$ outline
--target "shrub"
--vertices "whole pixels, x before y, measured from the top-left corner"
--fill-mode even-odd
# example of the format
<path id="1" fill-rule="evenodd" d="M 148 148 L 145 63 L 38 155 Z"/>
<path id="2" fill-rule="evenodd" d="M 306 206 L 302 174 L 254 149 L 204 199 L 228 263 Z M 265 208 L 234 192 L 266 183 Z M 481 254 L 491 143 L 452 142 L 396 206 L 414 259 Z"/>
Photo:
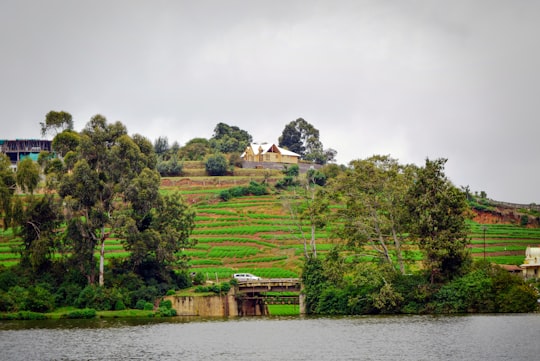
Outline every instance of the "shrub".
<path id="1" fill-rule="evenodd" d="M 40 286 L 29 287 L 26 303 L 26 309 L 30 311 L 39 312 L 46 312 L 51 311 L 54 307 L 54 296 L 46 289 Z"/>
<path id="2" fill-rule="evenodd" d="M 232 198 L 232 196 L 229 190 L 224 190 L 219 193 L 219 197 L 221 200 L 226 202 Z"/>
<path id="3" fill-rule="evenodd" d="M 193 284 L 198 285 L 204 284 L 206 279 L 205 275 L 201 272 L 197 272 L 194 277 L 193 280 Z"/>
<path id="4" fill-rule="evenodd" d="M 269 194 L 268 189 L 265 184 L 260 184 L 254 181 L 251 181 L 248 188 L 248 193 L 251 194 L 255 196 L 259 196 Z"/>
<path id="5" fill-rule="evenodd" d="M 313 169 L 309 169 L 307 173 L 307 178 L 309 179 L 309 183 L 313 184 L 313 183 L 323 187 L 326 183 L 327 178 L 326 175 L 318 170 Z"/>
<path id="6" fill-rule="evenodd" d="M 497 301 L 500 312 L 509 312 L 513 313 L 524 312 L 532 312 L 538 310 L 538 294 L 533 288 L 525 284 L 513 285 L 508 290 L 497 297 Z"/>
<path id="7" fill-rule="evenodd" d="M 164 307 L 168 309 L 172 308 L 172 301 L 170 300 L 162 300 L 161 302 L 160 300 L 159 307 Z"/>
<path id="8" fill-rule="evenodd" d="M 298 176 L 299 174 L 299 166 L 295 164 L 288 166 L 285 166 L 283 172 L 286 176 L 293 177 Z"/>
<path id="9" fill-rule="evenodd" d="M 294 180 L 295 179 L 291 176 L 285 176 L 284 178 L 277 181 L 275 185 L 276 188 L 279 189 L 284 189 L 290 187 L 299 185 L 299 182 Z"/>
<path id="10" fill-rule="evenodd" d="M 137 301 L 135 307 L 136 309 L 143 310 L 145 309 L 145 306 L 147 302 L 145 300 L 141 299 Z"/>
<path id="11" fill-rule="evenodd" d="M 123 301 L 121 300 L 117 300 L 115 304 L 114 309 L 115 310 L 119 311 L 120 310 L 125 310 L 126 308 L 126 307 Z"/>
<path id="12" fill-rule="evenodd" d="M 84 308 L 86 309 L 75 310 L 68 313 L 64 315 L 62 315 L 63 318 L 74 319 L 88 319 L 95 318 L 97 314 L 95 309 L 88 308 Z"/>
<path id="13" fill-rule="evenodd" d="M 205 164 L 205 168 L 208 175 L 213 176 L 221 176 L 226 174 L 228 167 L 227 161 L 225 157 L 221 154 L 217 154 L 209 156 Z"/>
<path id="14" fill-rule="evenodd" d="M 148 302 L 147 301 L 144 305 L 144 308 L 142 309 L 147 310 L 152 310 L 154 309 L 154 305 L 152 303 Z"/>

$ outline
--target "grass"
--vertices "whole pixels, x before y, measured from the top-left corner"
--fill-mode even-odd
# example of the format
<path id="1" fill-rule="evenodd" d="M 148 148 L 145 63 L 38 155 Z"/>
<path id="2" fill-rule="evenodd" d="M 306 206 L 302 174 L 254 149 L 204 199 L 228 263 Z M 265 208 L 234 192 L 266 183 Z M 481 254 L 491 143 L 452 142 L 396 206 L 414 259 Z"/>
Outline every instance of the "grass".
<path id="1" fill-rule="evenodd" d="M 297 305 L 268 305 L 268 308 L 270 315 L 275 316 L 287 316 L 298 315 L 300 311 L 299 306 Z"/>

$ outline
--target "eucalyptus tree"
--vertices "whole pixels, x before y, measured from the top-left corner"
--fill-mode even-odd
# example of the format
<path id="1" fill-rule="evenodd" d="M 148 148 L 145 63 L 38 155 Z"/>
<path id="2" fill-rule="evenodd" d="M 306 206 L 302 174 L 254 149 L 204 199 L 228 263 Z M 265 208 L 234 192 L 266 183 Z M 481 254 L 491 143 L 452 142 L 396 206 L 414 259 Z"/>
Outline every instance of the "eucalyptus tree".
<path id="1" fill-rule="evenodd" d="M 122 214 L 126 208 L 130 208 L 137 199 L 137 195 L 128 195 L 128 191 L 141 176 L 152 173 L 153 188 L 159 187 L 159 176 L 155 170 L 156 159 L 152 144 L 146 138 L 139 136 L 129 137 L 124 125 L 120 122 L 110 123 L 101 115 L 96 115 L 87 124 L 81 133 L 78 148 L 69 156 L 72 167 L 66 167 L 66 171 L 60 179 L 58 193 L 63 199 L 67 221 L 67 237 L 73 241 L 74 253 L 81 270 L 86 276 L 90 284 L 95 282 L 95 270 L 93 258 L 93 250 L 97 245 L 100 251 L 99 264 L 99 284 L 104 285 L 104 272 L 105 242 L 111 234 L 117 231 L 117 215 Z M 156 191 L 152 197 L 146 197 L 147 209 L 152 207 L 157 203 L 158 195 Z"/>
<path id="2" fill-rule="evenodd" d="M 3 220 L 3 225 L 4 229 L 8 228 L 11 220 L 12 210 L 12 201 L 13 195 L 15 191 L 16 185 L 16 181 L 14 173 L 10 168 L 11 163 L 9 158 L 7 155 L 0 153 L 0 216 Z"/>
<path id="3" fill-rule="evenodd" d="M 319 130 L 302 118 L 299 118 L 287 124 L 278 140 L 279 142 L 279 146 L 299 154 L 302 159 L 319 164 L 325 164 L 334 161 L 337 154 L 336 150 L 330 148 L 325 150 L 322 143 L 319 138 Z"/>
<path id="4" fill-rule="evenodd" d="M 405 196 L 412 180 L 411 166 L 400 165 L 398 161 L 388 156 L 375 155 L 364 160 L 355 160 L 350 163 L 350 168 L 331 180 L 328 188 L 334 199 L 343 205 L 336 213 L 339 226 L 336 231 L 341 238 L 347 241 L 350 246 L 355 247 L 371 246 L 385 262 L 392 263 L 391 248 L 395 251 L 400 271 L 405 272 L 401 246 L 406 230 Z"/>
<path id="5" fill-rule="evenodd" d="M 66 129 L 71 130 L 73 129 L 73 122 L 72 115 L 64 111 L 51 111 L 46 114 L 45 121 L 40 123 L 41 127 L 41 133 L 44 137 L 49 131 L 53 131 L 55 135 Z"/>
<path id="6" fill-rule="evenodd" d="M 444 169 L 447 159 L 440 158 L 433 161 L 427 159 L 424 167 L 418 169 L 417 175 L 407 195 L 407 203 L 411 229 L 411 236 L 418 239 L 419 245 L 426 255 L 425 264 L 431 275 L 431 282 L 448 279 L 460 274 L 471 259 L 470 254 L 467 247 L 469 243 L 468 234 L 468 227 L 466 221 L 468 208 L 465 193 L 456 188 L 446 177 Z"/>
<path id="7" fill-rule="evenodd" d="M 18 162 L 16 177 L 17 184 L 23 192 L 29 192 L 31 195 L 37 187 L 40 179 L 40 169 L 39 165 L 30 158 L 26 158 Z"/>
<path id="8" fill-rule="evenodd" d="M 311 172 L 311 178 L 306 178 L 299 186 L 294 188 L 292 196 L 284 199 L 284 206 L 288 211 L 293 221 L 293 233 L 297 235 L 301 239 L 303 246 L 305 259 L 317 258 L 316 231 L 326 227 L 330 210 L 328 198 L 325 193 L 316 183 L 314 177 L 315 172 Z M 309 229 L 308 235 L 304 230 L 306 224 Z"/>

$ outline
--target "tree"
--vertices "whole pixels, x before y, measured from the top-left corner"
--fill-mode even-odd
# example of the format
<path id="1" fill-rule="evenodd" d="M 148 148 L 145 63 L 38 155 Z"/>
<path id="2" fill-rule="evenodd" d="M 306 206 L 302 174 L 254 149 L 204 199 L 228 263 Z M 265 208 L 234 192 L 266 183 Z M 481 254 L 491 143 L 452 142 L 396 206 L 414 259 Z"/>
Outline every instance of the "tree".
<path id="1" fill-rule="evenodd" d="M 410 231 L 411 236 L 417 239 L 420 247 L 426 255 L 425 264 L 431 275 L 431 281 L 450 279 L 455 276 L 460 275 L 463 269 L 470 261 L 470 254 L 467 248 L 469 241 L 467 237 L 468 229 L 466 222 L 467 207 L 466 196 L 447 179 L 444 173 L 444 166 L 447 159 L 440 158 L 433 161 L 427 159 L 424 167 L 418 169 L 416 177 L 407 195 L 408 214 L 411 226 Z"/>
<path id="2" fill-rule="evenodd" d="M 193 138 L 184 145 L 184 147 L 180 148 L 178 152 L 180 159 L 192 160 L 191 161 L 203 160 L 206 155 L 210 153 L 210 143 L 207 139 L 203 138 Z"/>
<path id="3" fill-rule="evenodd" d="M 302 241 L 305 259 L 317 257 L 316 236 L 316 230 L 324 228 L 327 222 L 327 217 L 329 210 L 329 204 L 328 199 L 316 184 L 313 178 L 307 179 L 294 195 L 291 199 L 287 199 L 284 203 L 285 208 L 288 210 L 293 222 L 295 229 L 294 233 L 299 235 Z M 306 224 L 310 228 L 309 236 L 303 231 Z M 309 249 L 308 246 L 308 239 L 309 241 Z"/>
<path id="4" fill-rule="evenodd" d="M 319 164 L 324 164 L 335 159 L 337 151 L 330 149 L 324 150 L 322 142 L 319 139 L 319 130 L 302 118 L 298 118 L 298 119 L 287 124 L 278 140 L 279 142 L 279 146 L 294 152 L 300 154 L 301 158 Z"/>
<path id="5" fill-rule="evenodd" d="M 4 229 L 8 228 L 10 223 L 12 212 L 12 199 L 16 186 L 16 180 L 13 172 L 10 168 L 11 163 L 9 158 L 7 155 L 0 153 L 0 216 L 3 220 L 3 225 Z"/>
<path id="6" fill-rule="evenodd" d="M 57 134 L 54 138 L 51 145 L 53 150 L 61 157 L 65 155 L 70 151 L 75 151 L 80 141 L 80 137 L 78 133 L 72 130 L 68 129 Z"/>
<path id="7" fill-rule="evenodd" d="M 71 114 L 64 111 L 50 111 L 46 116 L 44 122 L 40 122 L 41 128 L 41 133 L 44 137 L 49 131 L 53 131 L 55 135 L 62 131 L 66 129 L 71 130 L 73 129 L 73 122 Z"/>
<path id="8" fill-rule="evenodd" d="M 336 214 L 338 221 L 342 226 L 337 232 L 341 238 L 347 240 L 350 246 L 357 247 L 362 247 L 367 244 L 378 253 L 385 262 L 392 263 L 390 248 L 392 244 L 397 256 L 400 272 L 405 272 L 401 246 L 406 230 L 406 210 L 404 198 L 412 179 L 408 168 L 401 165 L 393 158 L 378 155 L 362 160 L 351 161 L 350 169 L 333 179 L 329 191 L 337 201 L 344 205 Z"/>
<path id="9" fill-rule="evenodd" d="M 40 169 L 37 163 L 35 163 L 31 158 L 25 158 L 19 162 L 17 169 L 16 179 L 19 186 L 24 192 L 28 192 L 32 194 L 37 187 L 40 179 Z"/>
<path id="10" fill-rule="evenodd" d="M 226 158 L 221 154 L 216 154 L 208 157 L 208 158 L 205 164 L 206 172 L 211 176 L 221 176 L 226 174 L 228 166 Z"/>
<path id="11" fill-rule="evenodd" d="M 58 193 L 63 199 L 66 208 L 65 212 L 67 219 L 67 233 L 73 245 L 80 268 L 86 275 L 89 283 L 93 283 L 95 279 L 94 271 L 93 250 L 97 245 L 100 249 L 99 268 L 99 284 L 104 285 L 104 265 L 105 243 L 111 232 L 115 232 L 115 217 L 125 208 L 131 206 L 127 202 L 126 191 L 138 176 L 146 169 L 155 169 L 155 158 L 151 142 L 139 136 L 129 137 L 125 126 L 119 122 L 109 124 L 103 116 L 97 114 L 87 124 L 81 133 L 80 143 L 73 157 L 75 161 L 72 171 L 63 175 L 59 183 Z M 154 180 L 159 184 L 159 175 Z"/>
<path id="12" fill-rule="evenodd" d="M 252 136 L 247 131 L 243 130 L 236 126 L 230 126 L 224 123 L 220 123 L 215 126 L 213 137 L 210 140 L 210 146 L 214 151 L 224 153 L 239 152 L 243 152 L 248 145 L 252 142 Z"/>
<path id="13" fill-rule="evenodd" d="M 161 137 L 161 136 L 157 138 L 154 143 L 154 147 L 155 153 L 159 155 L 163 155 L 165 153 L 169 150 L 168 138 L 166 137 Z"/>
<path id="14" fill-rule="evenodd" d="M 14 221 L 18 227 L 16 233 L 22 238 L 23 247 L 21 250 L 21 263 L 25 266 L 31 266 L 34 272 L 38 272 L 42 266 L 47 265 L 53 258 L 59 237 L 59 233 L 58 229 L 60 224 L 59 214 L 54 197 L 50 195 L 45 196 L 28 200 L 26 208 L 21 210 L 21 212 Z"/>

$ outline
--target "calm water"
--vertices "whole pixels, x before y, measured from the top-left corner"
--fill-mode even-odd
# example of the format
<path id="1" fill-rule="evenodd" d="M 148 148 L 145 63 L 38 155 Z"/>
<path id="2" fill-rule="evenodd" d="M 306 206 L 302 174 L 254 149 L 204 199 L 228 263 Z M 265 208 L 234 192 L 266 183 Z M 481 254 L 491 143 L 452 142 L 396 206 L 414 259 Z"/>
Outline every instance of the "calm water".
<path id="1" fill-rule="evenodd" d="M 522 315 L 424 316 L 358 317 L 330 318 L 242 318 L 223 320 L 180 319 L 170 320 L 103 320 L 41 321 L 37 322 L 17 321 L 0 321 L 0 360 L 243 360 L 255 361 L 264 360 L 501 360 L 538 360 L 540 353 L 540 315 Z"/>

